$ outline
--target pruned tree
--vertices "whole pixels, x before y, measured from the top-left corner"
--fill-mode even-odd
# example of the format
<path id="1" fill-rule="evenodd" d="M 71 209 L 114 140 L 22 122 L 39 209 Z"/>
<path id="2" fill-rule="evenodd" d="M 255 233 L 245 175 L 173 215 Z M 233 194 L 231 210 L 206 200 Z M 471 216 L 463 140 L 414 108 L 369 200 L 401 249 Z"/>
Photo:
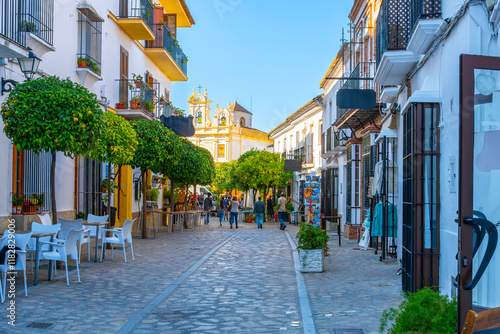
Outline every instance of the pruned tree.
<path id="1" fill-rule="evenodd" d="M 24 82 L 16 85 L 2 106 L 2 116 L 5 134 L 19 150 L 31 150 L 38 154 L 42 151 L 50 152 L 52 157 L 50 176 L 51 199 L 52 205 L 52 220 L 55 225 L 58 221 L 57 216 L 55 185 L 56 152 L 61 152 L 66 156 L 72 158 L 78 155 L 88 156 L 94 142 L 98 136 L 102 121 L 103 113 L 96 96 L 84 87 L 69 80 L 63 80 L 57 77 L 46 77 Z"/>

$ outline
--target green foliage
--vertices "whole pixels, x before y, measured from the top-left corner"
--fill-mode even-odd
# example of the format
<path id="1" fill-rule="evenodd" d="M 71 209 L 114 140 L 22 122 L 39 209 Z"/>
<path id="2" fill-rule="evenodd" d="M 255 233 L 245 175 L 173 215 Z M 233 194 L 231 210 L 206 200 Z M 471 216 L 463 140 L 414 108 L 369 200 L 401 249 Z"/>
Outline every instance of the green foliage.
<path id="1" fill-rule="evenodd" d="M 178 200 L 180 196 L 179 193 L 179 189 L 176 188 L 174 191 L 174 202 L 175 204 Z M 171 193 L 170 189 L 163 192 L 163 198 L 169 200 L 170 200 L 170 197 Z"/>
<path id="2" fill-rule="evenodd" d="M 76 214 L 76 219 L 85 219 L 85 213 L 80 211 L 80 212 L 77 213 L 79 214 Z"/>
<path id="3" fill-rule="evenodd" d="M 212 184 L 216 188 L 218 192 L 222 192 L 225 190 L 230 190 L 238 188 L 237 184 L 237 180 L 235 179 L 234 172 L 235 166 L 236 168 L 237 161 L 231 161 L 233 162 L 221 163 L 215 167 L 215 177 Z"/>
<path id="4" fill-rule="evenodd" d="M 69 80 L 62 80 L 56 77 L 39 78 L 16 85 L 2 106 L 2 118 L 5 125 L 4 131 L 7 136 L 19 150 L 32 150 L 37 153 L 43 150 L 50 151 L 59 151 L 70 157 L 77 155 L 87 156 L 92 146 L 88 144 L 95 141 L 99 133 L 103 113 L 95 94 L 91 93 L 84 87 Z"/>
<path id="5" fill-rule="evenodd" d="M 123 118 L 112 113 L 106 112 L 103 117 L 103 121 L 98 135 L 92 146 L 92 150 L 90 153 L 90 158 L 103 162 L 109 162 L 118 165 L 125 165 L 131 162 L 138 144 L 135 131 L 132 127 L 130 123 Z"/>
<path id="6" fill-rule="evenodd" d="M 155 173 L 161 173 L 169 177 L 169 174 L 163 172 L 166 166 L 172 165 L 177 160 L 176 152 L 178 152 L 179 138 L 171 131 L 164 127 L 162 123 L 156 120 L 138 120 L 132 122 L 132 126 L 136 132 L 138 144 L 131 165 L 140 168 L 143 172 L 150 170 Z"/>
<path id="7" fill-rule="evenodd" d="M 284 173 L 284 161 L 279 154 L 273 153 L 266 151 L 251 150 L 243 154 L 238 160 L 233 172 L 238 190 L 247 191 L 251 189 L 257 189 L 264 193 L 269 189 L 275 185 L 280 187 L 285 181 L 285 183 L 294 175 L 290 172 Z"/>
<path id="8" fill-rule="evenodd" d="M 207 185 L 211 184 L 215 177 L 215 164 L 212 157 L 211 153 L 207 150 L 201 147 L 197 147 L 198 158 L 200 159 L 200 164 L 201 166 L 199 171 L 196 176 L 196 182 L 193 184 Z"/>
<path id="9" fill-rule="evenodd" d="M 146 195 L 151 201 L 155 201 L 156 202 L 159 196 L 159 190 L 156 188 L 152 188 L 148 190 L 147 189 Z"/>
<path id="10" fill-rule="evenodd" d="M 446 296 L 441 295 L 427 286 L 415 293 L 411 293 L 404 296 L 404 300 L 397 309 L 392 308 L 384 312 L 380 322 L 380 332 L 383 333 L 387 327 L 389 322 L 392 322 L 392 327 L 388 329 L 388 333 L 396 334 L 411 333 L 455 333 L 457 324 L 457 304 L 456 299 L 451 300 Z"/>
<path id="11" fill-rule="evenodd" d="M 33 194 L 30 199 L 30 203 L 37 206 L 43 207 L 45 203 L 45 194 Z"/>
<path id="12" fill-rule="evenodd" d="M 298 242 L 297 248 L 302 250 L 321 249 L 328 251 L 329 248 L 327 244 L 329 240 L 329 236 L 325 231 L 320 229 L 320 227 L 309 224 L 301 223 L 300 228 L 297 234 Z"/>
<path id="13" fill-rule="evenodd" d="M 291 212 L 292 211 L 294 210 L 293 204 L 291 202 L 287 202 L 286 205 L 286 210 Z"/>

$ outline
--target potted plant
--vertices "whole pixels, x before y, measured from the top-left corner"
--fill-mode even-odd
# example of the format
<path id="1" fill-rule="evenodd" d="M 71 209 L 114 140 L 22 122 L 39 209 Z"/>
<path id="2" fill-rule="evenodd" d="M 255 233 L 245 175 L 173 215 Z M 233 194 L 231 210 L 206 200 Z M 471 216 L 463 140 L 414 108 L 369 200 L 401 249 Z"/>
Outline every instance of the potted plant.
<path id="1" fill-rule="evenodd" d="M 159 195 L 159 191 L 158 189 L 153 187 L 153 188 L 147 190 L 146 194 L 146 198 L 147 200 L 156 202 L 158 199 Z"/>
<path id="2" fill-rule="evenodd" d="M 134 97 L 130 100 L 130 108 L 133 109 L 139 109 L 140 96 L 136 96 Z"/>
<path id="3" fill-rule="evenodd" d="M 252 223 L 255 219 L 255 214 L 251 213 L 253 214 L 250 214 L 246 217 L 247 223 Z"/>
<path id="4" fill-rule="evenodd" d="M 76 215 L 76 219 L 85 219 L 85 215 L 84 213 L 80 211 L 80 213 L 79 211 Z"/>
<path id="5" fill-rule="evenodd" d="M 167 178 L 164 176 L 162 176 L 161 179 L 161 184 L 163 185 L 167 184 L 166 183 Z"/>
<path id="6" fill-rule="evenodd" d="M 188 60 L 187 58 L 184 58 L 184 60 L 183 58 L 181 62 L 184 64 L 187 64 Z"/>
<path id="7" fill-rule="evenodd" d="M 116 108 L 119 109 L 124 109 L 124 103 L 120 102 L 121 103 L 116 103 Z"/>
<path id="8" fill-rule="evenodd" d="M 39 212 L 40 212 L 42 207 L 44 206 L 45 196 L 44 194 L 33 194 L 31 198 L 30 197 L 30 202 L 32 206 L 36 207 L 36 211 Z"/>
<path id="9" fill-rule="evenodd" d="M 77 61 L 78 63 L 78 67 L 81 68 L 86 68 L 87 66 L 87 59 L 84 57 L 78 57 Z"/>
<path id="10" fill-rule="evenodd" d="M 164 98 L 163 94 L 160 98 L 160 103 L 163 104 L 164 102 Z"/>
<path id="11" fill-rule="evenodd" d="M 12 197 L 12 202 L 13 210 L 12 214 L 15 215 L 20 215 L 23 203 L 23 195 L 19 195 L 13 194 Z"/>
<path id="12" fill-rule="evenodd" d="M 102 193 L 106 193 L 108 188 L 108 179 L 106 178 L 102 180 L 101 189 Z"/>
<path id="13" fill-rule="evenodd" d="M 451 299 L 428 287 L 424 288 L 414 293 L 404 294 L 404 299 L 397 309 L 392 308 L 384 312 L 380 321 L 380 333 L 385 333 L 386 328 L 389 333 L 456 333 L 457 315 L 457 302 L 455 298 Z M 391 327 L 387 328 L 390 321 Z"/>
<path id="14" fill-rule="evenodd" d="M 147 112 L 152 113 L 154 112 L 154 106 L 152 102 L 146 101 L 144 102 L 143 103 L 144 107 Z"/>
<path id="15" fill-rule="evenodd" d="M 25 32 L 36 32 L 38 31 L 34 22 L 30 22 L 26 20 L 24 20 L 21 24 L 21 26 L 20 31 Z"/>
<path id="16" fill-rule="evenodd" d="M 321 230 L 318 226 L 314 226 L 310 224 L 301 223 L 299 231 L 297 234 L 299 255 L 300 269 L 301 272 L 323 272 L 324 253 L 329 249 L 328 246 L 329 237 L 325 230 Z"/>
<path id="17" fill-rule="evenodd" d="M 291 222 L 291 215 L 290 213 L 295 210 L 294 209 L 293 204 L 291 202 L 287 202 L 286 205 L 287 214 L 288 218 L 288 222 Z"/>
<path id="18" fill-rule="evenodd" d="M 140 88 L 142 83 L 143 77 L 141 75 L 137 75 L 134 73 L 132 73 L 132 78 L 135 83 L 136 87 L 139 88 Z"/>

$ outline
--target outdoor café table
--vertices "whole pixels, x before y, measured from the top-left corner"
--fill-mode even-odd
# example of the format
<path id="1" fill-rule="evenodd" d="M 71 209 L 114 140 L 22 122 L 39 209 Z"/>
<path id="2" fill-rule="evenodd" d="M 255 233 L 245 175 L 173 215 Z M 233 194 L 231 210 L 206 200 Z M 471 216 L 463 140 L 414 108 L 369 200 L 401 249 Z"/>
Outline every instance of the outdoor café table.
<path id="1" fill-rule="evenodd" d="M 39 238 L 49 236 L 51 237 L 51 242 L 53 242 L 54 238 L 55 232 L 49 233 L 39 232 L 41 233 L 32 233 L 31 237 L 36 238 L 35 251 L 36 254 L 35 263 L 34 285 L 37 285 L 38 270 L 39 268 L 40 255 L 39 253 L 40 251 Z M 52 278 L 52 262 L 53 261 L 49 260 L 48 269 L 48 279 L 51 280 Z M 52 246 L 49 247 L 52 249 Z"/>
<path id="2" fill-rule="evenodd" d="M 95 251 L 95 255 L 94 262 L 97 262 L 98 245 L 99 241 L 98 238 L 99 234 L 99 230 L 101 226 L 106 225 L 109 223 L 107 222 L 99 222 L 83 221 L 83 225 L 88 226 L 95 226 L 96 228 L 96 234 L 95 236 L 96 240 Z M 103 247 L 101 251 L 103 252 L 103 258 L 105 258 L 105 247 Z"/>
<path id="3" fill-rule="evenodd" d="M 162 215 L 162 214 L 167 216 L 167 220 L 168 232 L 172 233 L 172 216 L 174 213 L 169 211 L 165 211 L 157 209 L 156 209 L 152 211 L 154 212 L 152 213 L 156 213 L 157 217 L 157 230 L 159 227 L 160 215 Z"/>

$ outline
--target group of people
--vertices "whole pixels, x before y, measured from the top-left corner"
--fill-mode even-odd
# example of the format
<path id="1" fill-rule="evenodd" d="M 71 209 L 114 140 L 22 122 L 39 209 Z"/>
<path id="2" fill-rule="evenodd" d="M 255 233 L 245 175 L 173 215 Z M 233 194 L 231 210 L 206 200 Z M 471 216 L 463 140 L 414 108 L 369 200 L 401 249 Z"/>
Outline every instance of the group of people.
<path id="1" fill-rule="evenodd" d="M 237 210 L 242 208 L 243 202 L 242 200 L 239 200 L 237 196 L 231 196 L 228 192 L 219 200 L 218 207 L 218 211 L 220 226 L 222 226 L 223 220 L 229 220 L 231 230 L 234 222 L 236 230 L 238 227 L 238 213 L 240 212 Z"/>
<path id="2" fill-rule="evenodd" d="M 231 230 L 234 223 L 236 230 L 238 227 L 238 219 L 239 209 L 242 209 L 243 199 L 239 200 L 237 196 L 232 196 L 228 192 L 218 200 L 217 208 L 219 219 L 220 227 L 223 221 L 229 221 Z M 209 218 L 213 205 L 212 193 L 208 193 L 206 198 L 203 193 L 200 193 L 197 198 L 198 210 L 208 211 L 205 217 L 205 224 L 209 224 Z M 254 205 L 254 213 L 258 229 L 262 229 L 263 219 L 266 212 L 266 204 L 262 201 L 262 197 L 260 195 Z M 280 223 L 280 230 L 286 230 L 286 225 L 284 222 L 286 211 L 286 199 L 283 193 L 281 193 L 277 204 L 278 219 Z M 274 213 L 274 209 L 272 196 L 269 196 L 267 200 L 267 214 L 272 217 Z"/>

